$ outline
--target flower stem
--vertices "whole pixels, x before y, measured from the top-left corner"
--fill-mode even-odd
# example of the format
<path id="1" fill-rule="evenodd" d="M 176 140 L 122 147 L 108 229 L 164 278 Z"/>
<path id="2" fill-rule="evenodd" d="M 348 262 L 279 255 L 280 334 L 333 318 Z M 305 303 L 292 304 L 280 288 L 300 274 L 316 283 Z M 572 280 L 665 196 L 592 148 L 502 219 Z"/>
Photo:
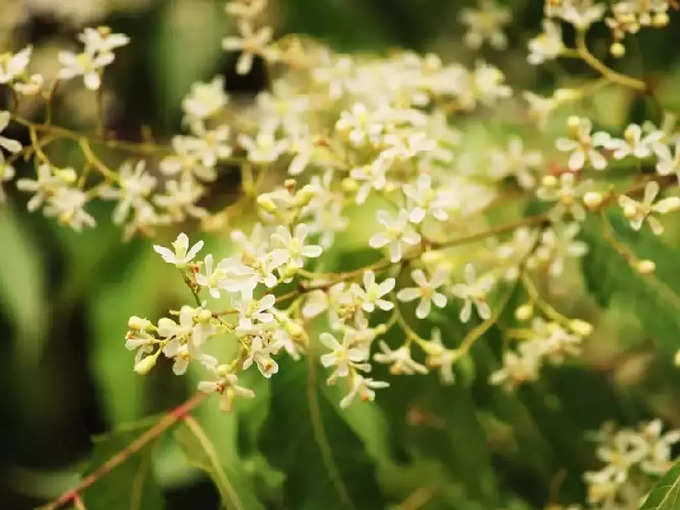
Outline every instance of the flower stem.
<path id="1" fill-rule="evenodd" d="M 40 510 L 55 510 L 80 498 L 80 494 L 101 478 L 110 472 L 140 450 L 151 441 L 161 435 L 174 424 L 188 416 L 193 410 L 205 400 L 207 394 L 198 392 L 185 402 L 167 413 L 153 426 L 147 430 L 127 446 L 115 454 L 89 475 L 84 478 L 73 488 L 65 492 L 54 500 L 41 507 Z"/>
<path id="2" fill-rule="evenodd" d="M 643 81 L 617 72 L 607 66 L 593 55 L 588 48 L 586 42 L 586 31 L 581 29 L 577 31 L 576 38 L 576 48 L 579 55 L 584 61 L 588 65 L 599 72 L 610 81 L 643 93 L 648 89 L 647 84 Z"/>

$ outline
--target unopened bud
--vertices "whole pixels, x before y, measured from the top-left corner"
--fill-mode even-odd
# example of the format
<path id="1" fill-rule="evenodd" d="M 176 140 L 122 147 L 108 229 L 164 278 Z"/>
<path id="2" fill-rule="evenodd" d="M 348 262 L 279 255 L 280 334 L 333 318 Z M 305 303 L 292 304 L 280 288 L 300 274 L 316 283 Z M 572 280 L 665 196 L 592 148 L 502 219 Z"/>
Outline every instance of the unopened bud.
<path id="1" fill-rule="evenodd" d="M 576 116 L 569 116 L 568 120 L 567 121 L 567 125 L 570 132 L 571 133 L 575 135 L 577 132 L 581 124 L 581 120 L 580 117 Z"/>
<path id="2" fill-rule="evenodd" d="M 543 186 L 550 187 L 554 187 L 558 185 L 558 181 L 556 177 L 553 175 L 547 175 L 542 178 L 542 182 Z"/>
<path id="3" fill-rule="evenodd" d="M 569 326 L 572 331 L 577 334 L 581 336 L 587 336 L 591 334 L 594 327 L 589 323 L 585 321 L 578 319 L 573 319 L 569 321 Z"/>
<path id="4" fill-rule="evenodd" d="M 602 193 L 594 191 L 586 192 L 583 197 L 583 201 L 587 208 L 592 210 L 597 208 L 602 204 L 603 198 Z"/>
<path id="5" fill-rule="evenodd" d="M 296 200 L 296 206 L 302 207 L 308 204 L 312 199 L 316 193 L 314 189 L 311 185 L 306 185 L 297 193 Z"/>
<path id="6" fill-rule="evenodd" d="M 525 303 L 517 308 L 515 311 L 515 318 L 520 321 L 525 321 L 532 317 L 533 313 L 533 303 Z"/>
<path id="7" fill-rule="evenodd" d="M 655 270 L 655 262 L 651 260 L 647 259 L 639 260 L 635 265 L 635 269 L 641 274 L 652 274 Z"/>
<path id="8" fill-rule="evenodd" d="M 636 207 L 632 205 L 626 205 L 623 209 L 624 216 L 628 219 L 632 218 L 636 215 L 637 211 Z"/>
<path id="9" fill-rule="evenodd" d="M 77 178 L 77 175 L 74 169 L 70 168 L 62 168 L 64 169 L 55 168 L 53 171 L 55 176 L 67 184 L 71 184 L 75 182 Z"/>
<path id="10" fill-rule="evenodd" d="M 342 187 L 344 191 L 348 192 L 352 192 L 357 190 L 358 189 L 358 185 L 357 181 L 349 177 L 342 180 Z"/>
<path id="11" fill-rule="evenodd" d="M 680 350 L 678 350 L 675 355 L 674 358 L 674 363 L 676 366 L 680 366 Z"/>
<path id="12" fill-rule="evenodd" d="M 614 42 L 610 47 L 610 53 L 616 58 L 620 58 L 624 56 L 626 52 L 625 46 L 622 43 L 618 42 Z"/>
<path id="13" fill-rule="evenodd" d="M 669 21 L 669 17 L 667 13 L 663 12 L 659 13 L 658 13 L 652 18 L 652 23 L 655 27 L 660 28 L 665 26 L 668 25 Z"/>
<path id="14" fill-rule="evenodd" d="M 268 212 L 272 213 L 277 209 L 275 204 L 268 194 L 258 195 L 257 204 L 261 207 Z"/>
<path id="15" fill-rule="evenodd" d="M 212 317 L 212 315 L 211 311 L 206 309 L 202 309 L 198 314 L 197 319 L 200 322 L 205 322 L 209 321 Z"/>
<path id="16" fill-rule="evenodd" d="M 128 323 L 128 329 L 136 331 L 143 331 L 151 329 L 152 325 L 150 321 L 146 319 L 135 316 L 130 316 Z"/>
<path id="17" fill-rule="evenodd" d="M 134 369 L 135 372 L 140 375 L 145 375 L 149 373 L 151 369 L 155 366 L 157 359 L 157 354 L 153 355 L 145 357 L 135 364 Z"/>

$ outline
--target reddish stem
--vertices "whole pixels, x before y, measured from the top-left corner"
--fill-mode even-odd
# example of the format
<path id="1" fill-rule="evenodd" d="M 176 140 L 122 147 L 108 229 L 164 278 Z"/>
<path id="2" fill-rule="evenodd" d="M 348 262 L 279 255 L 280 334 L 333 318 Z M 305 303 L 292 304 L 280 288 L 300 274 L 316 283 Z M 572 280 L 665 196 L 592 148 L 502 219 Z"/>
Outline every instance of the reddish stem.
<path id="1" fill-rule="evenodd" d="M 68 503 L 79 501 L 81 493 L 102 477 L 107 474 L 144 447 L 148 443 L 158 437 L 170 427 L 190 414 L 193 409 L 203 402 L 207 395 L 199 391 L 185 402 L 167 413 L 154 425 L 143 433 L 123 449 L 115 454 L 90 474 L 84 478 L 73 488 L 65 492 L 57 498 L 43 506 L 41 510 L 55 510 Z"/>

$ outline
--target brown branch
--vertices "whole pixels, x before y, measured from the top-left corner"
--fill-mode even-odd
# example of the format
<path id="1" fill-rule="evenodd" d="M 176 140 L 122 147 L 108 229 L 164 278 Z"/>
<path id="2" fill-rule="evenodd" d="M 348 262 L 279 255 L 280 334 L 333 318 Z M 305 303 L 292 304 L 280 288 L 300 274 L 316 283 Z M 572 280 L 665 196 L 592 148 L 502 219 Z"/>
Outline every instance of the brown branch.
<path id="1" fill-rule="evenodd" d="M 203 402 L 207 394 L 198 392 L 182 404 L 176 407 L 167 413 L 154 425 L 139 436 L 127 446 L 115 454 L 91 473 L 80 481 L 76 486 L 62 494 L 54 500 L 41 507 L 41 510 L 55 510 L 69 503 L 74 503 L 80 499 L 80 494 L 101 478 L 110 472 L 140 450 L 151 441 L 161 435 L 169 428 L 190 414 L 192 410 Z"/>

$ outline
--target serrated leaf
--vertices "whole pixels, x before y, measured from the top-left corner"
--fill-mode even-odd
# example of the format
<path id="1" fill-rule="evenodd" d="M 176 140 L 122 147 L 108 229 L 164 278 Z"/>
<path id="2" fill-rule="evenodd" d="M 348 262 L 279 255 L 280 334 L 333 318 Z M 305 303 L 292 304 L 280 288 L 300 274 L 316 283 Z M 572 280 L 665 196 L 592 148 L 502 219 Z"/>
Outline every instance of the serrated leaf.
<path id="1" fill-rule="evenodd" d="M 677 462 L 655 485 L 650 492 L 647 498 L 639 510 L 677 510 L 680 506 L 680 462 Z"/>
<path id="2" fill-rule="evenodd" d="M 680 329 L 680 300 L 670 287 L 654 275 L 642 275 L 630 267 L 628 263 L 608 242 L 603 236 L 599 225 L 589 220 L 582 231 L 590 249 L 582 261 L 583 272 L 587 288 L 602 306 L 608 306 L 613 302 L 629 307 L 641 323 L 647 333 L 658 341 L 671 352 L 675 352 L 680 346 L 680 338 L 677 333 Z"/>

